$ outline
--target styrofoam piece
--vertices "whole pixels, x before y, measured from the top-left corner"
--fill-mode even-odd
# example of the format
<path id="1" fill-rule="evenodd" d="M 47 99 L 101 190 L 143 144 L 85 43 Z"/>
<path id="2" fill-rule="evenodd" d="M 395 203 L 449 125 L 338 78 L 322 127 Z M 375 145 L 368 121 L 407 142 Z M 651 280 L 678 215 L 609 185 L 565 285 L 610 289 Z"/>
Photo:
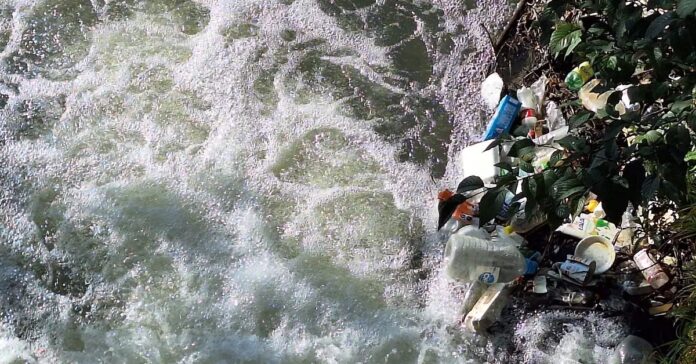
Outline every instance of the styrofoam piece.
<path id="1" fill-rule="evenodd" d="M 506 285 L 502 283 L 494 283 L 484 293 L 464 319 L 464 323 L 467 328 L 473 332 L 482 333 L 490 327 L 494 322 L 498 320 L 503 309 L 509 303 L 509 294 L 506 289 Z"/>
<path id="2" fill-rule="evenodd" d="M 461 178 L 465 178 L 468 176 L 475 175 L 481 177 L 484 183 L 491 183 L 494 177 L 499 173 L 499 169 L 493 166 L 501 161 L 498 148 L 494 148 L 484 151 L 492 142 L 488 140 L 468 146 L 460 151 L 456 157 L 459 168 Z"/>

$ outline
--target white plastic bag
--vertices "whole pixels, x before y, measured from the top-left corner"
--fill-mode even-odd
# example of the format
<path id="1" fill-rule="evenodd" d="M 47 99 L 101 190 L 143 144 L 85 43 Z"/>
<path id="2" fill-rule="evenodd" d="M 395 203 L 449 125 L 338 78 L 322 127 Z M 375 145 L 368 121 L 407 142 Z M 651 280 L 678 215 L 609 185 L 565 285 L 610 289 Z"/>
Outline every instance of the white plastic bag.
<path id="1" fill-rule="evenodd" d="M 530 88 L 534 94 L 536 101 L 536 108 L 537 112 L 541 112 L 541 105 L 543 105 L 545 97 L 546 86 L 548 82 L 547 76 L 542 75 L 539 79 L 532 84 Z"/>
<path id="2" fill-rule="evenodd" d="M 554 101 L 550 101 L 546 106 L 546 120 L 548 126 L 552 131 L 566 126 L 566 121 L 559 107 Z"/>
<path id="3" fill-rule="evenodd" d="M 533 109 L 537 111 L 538 101 L 532 89 L 524 86 L 517 90 L 517 99 L 522 103 L 522 109 Z"/>
<path id="4" fill-rule="evenodd" d="M 521 87 L 517 92 L 517 98 L 522 104 L 522 109 L 532 109 L 539 113 L 541 112 L 541 106 L 545 97 L 545 93 L 546 87 L 548 80 L 545 75 L 543 75 L 529 87 Z"/>

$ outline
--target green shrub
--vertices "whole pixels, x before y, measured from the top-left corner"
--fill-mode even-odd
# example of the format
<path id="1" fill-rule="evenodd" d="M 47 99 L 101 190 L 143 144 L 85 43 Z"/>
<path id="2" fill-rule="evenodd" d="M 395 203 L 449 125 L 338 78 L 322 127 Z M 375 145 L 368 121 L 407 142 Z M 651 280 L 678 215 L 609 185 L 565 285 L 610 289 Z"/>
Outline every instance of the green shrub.
<path id="1" fill-rule="evenodd" d="M 577 98 L 563 103 L 566 114 L 574 114 L 569 118 L 570 134 L 558 142 L 563 150 L 554 151 L 547 169 L 521 179 L 515 178 L 520 171 L 533 172 L 530 162 L 539 146 L 524 138 L 517 139 L 504 135 L 492 142 L 492 147 L 506 143 L 512 144 L 509 156 L 517 158 L 512 164 L 502 163 L 498 166 L 510 172 L 496 180 L 495 186 L 487 190 L 481 201 L 481 222 L 493 218 L 502 205 L 507 189 L 515 193 L 519 182 L 522 189 L 514 201 L 526 198 L 525 210 L 529 214 L 539 211 L 545 215 L 552 226 L 560 225 L 565 217 L 580 214 L 587 191 L 595 192 L 602 202 L 609 221 L 618 223 L 629 202 L 638 205 L 678 209 L 687 205 L 687 177 L 695 172 L 688 167 L 696 158 L 696 110 L 694 103 L 696 80 L 696 0 L 634 2 L 622 0 L 607 0 L 567 1 L 553 0 L 547 6 L 539 23 L 556 23 L 555 29 L 549 38 L 550 63 L 566 70 L 584 61 L 592 62 L 596 78 L 602 81 L 602 92 L 626 84 L 630 103 L 638 105 L 636 109 L 622 113 L 616 110 L 623 92 L 612 92 L 604 109 L 593 112 L 584 109 Z"/>

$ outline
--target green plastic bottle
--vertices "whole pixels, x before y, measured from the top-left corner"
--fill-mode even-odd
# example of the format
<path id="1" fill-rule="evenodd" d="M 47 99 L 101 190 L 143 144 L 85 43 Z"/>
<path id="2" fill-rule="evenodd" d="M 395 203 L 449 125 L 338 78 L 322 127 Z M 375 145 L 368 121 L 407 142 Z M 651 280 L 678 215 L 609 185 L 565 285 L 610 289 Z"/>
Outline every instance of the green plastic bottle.
<path id="1" fill-rule="evenodd" d="M 579 90 L 594 74 L 594 70 L 589 62 L 583 62 L 578 66 L 574 68 L 571 72 L 569 72 L 565 79 L 565 82 L 568 88 L 574 91 Z"/>

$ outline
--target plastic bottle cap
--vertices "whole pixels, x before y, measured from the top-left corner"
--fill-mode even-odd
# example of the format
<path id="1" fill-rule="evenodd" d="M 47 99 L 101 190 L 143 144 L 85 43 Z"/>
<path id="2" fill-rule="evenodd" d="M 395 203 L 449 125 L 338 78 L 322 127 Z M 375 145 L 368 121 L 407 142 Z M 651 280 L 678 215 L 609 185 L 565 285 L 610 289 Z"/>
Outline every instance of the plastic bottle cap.
<path id="1" fill-rule="evenodd" d="M 594 212 L 594 211 L 599 204 L 599 202 L 598 201 L 593 199 L 594 200 L 590 200 L 587 205 L 587 210 L 590 212 Z"/>
<path id="2" fill-rule="evenodd" d="M 514 230 L 511 225 L 510 227 L 509 225 L 503 227 L 503 232 L 508 235 L 512 234 L 514 231 Z"/>
<path id="3" fill-rule="evenodd" d="M 535 275 L 539 268 L 539 264 L 535 261 L 528 258 L 525 258 L 525 263 L 526 263 L 524 276 L 530 276 Z"/>

